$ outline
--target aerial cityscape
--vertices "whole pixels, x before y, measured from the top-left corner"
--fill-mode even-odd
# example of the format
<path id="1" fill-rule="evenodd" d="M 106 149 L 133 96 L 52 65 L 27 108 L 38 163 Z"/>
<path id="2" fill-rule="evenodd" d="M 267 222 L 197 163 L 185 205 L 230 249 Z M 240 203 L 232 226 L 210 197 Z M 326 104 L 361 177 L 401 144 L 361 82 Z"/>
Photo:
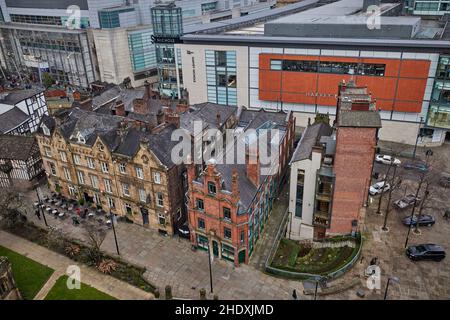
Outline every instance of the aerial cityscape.
<path id="1" fill-rule="evenodd" d="M 0 300 L 143 300 L 156 304 L 173 303 L 172 316 L 257 315 L 270 317 L 282 311 L 275 301 L 317 300 L 450 300 L 450 261 L 445 256 L 450 244 L 450 0 L 0 0 Z M 201 304 L 209 300 L 227 300 L 227 305 Z"/>

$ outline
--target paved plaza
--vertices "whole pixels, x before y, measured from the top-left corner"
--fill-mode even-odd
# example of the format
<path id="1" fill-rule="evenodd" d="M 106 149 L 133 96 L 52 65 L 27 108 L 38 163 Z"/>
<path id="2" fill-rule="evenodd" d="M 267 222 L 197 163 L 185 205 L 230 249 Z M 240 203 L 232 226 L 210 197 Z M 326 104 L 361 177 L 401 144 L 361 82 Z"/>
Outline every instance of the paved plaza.
<path id="1" fill-rule="evenodd" d="M 440 262 L 412 262 L 405 256 L 404 245 L 408 228 L 402 225 L 400 219 L 410 211 L 400 212 L 392 209 L 388 221 L 389 232 L 380 231 L 385 216 L 375 214 L 378 198 L 374 198 L 367 209 L 365 229 L 363 231 L 365 238 L 361 260 L 345 275 L 329 284 L 329 286 L 339 288 L 339 284 L 344 284 L 359 277 L 360 284 L 338 293 L 322 296 L 318 299 L 359 299 L 356 294 L 357 289 L 365 290 L 365 299 L 382 299 L 387 278 L 392 275 L 400 278 L 400 283 L 390 285 L 388 299 L 450 299 L 450 263 L 448 257 Z M 118 223 L 117 232 L 121 257 L 132 263 L 146 268 L 145 277 L 163 293 L 165 285 L 172 285 L 175 298 L 198 299 L 200 288 L 210 289 L 210 282 L 207 252 L 200 250 L 193 251 L 188 240 L 176 237 L 168 237 L 134 224 Z M 273 241 L 274 236 L 287 205 L 285 187 L 274 205 L 274 209 L 256 247 L 248 265 L 243 265 L 237 268 L 231 262 L 215 259 L 212 263 L 213 284 L 214 294 L 218 294 L 220 299 L 291 299 L 292 292 L 295 288 L 300 299 L 312 299 L 312 297 L 303 295 L 303 285 L 301 281 L 288 280 L 274 277 L 263 272 L 263 267 Z M 435 205 L 439 210 L 432 212 L 437 221 L 433 227 L 421 227 L 421 235 L 411 233 L 409 244 L 414 244 L 431 242 L 441 244 L 448 250 L 450 246 L 450 222 L 442 218 L 443 210 L 450 207 L 450 197 L 442 197 Z M 365 285 L 364 270 L 373 256 L 379 259 L 382 276 L 381 289 L 370 292 Z M 74 238 L 83 239 L 82 228 L 73 226 L 70 219 L 62 220 L 47 217 L 49 224 Z M 112 231 L 109 230 L 101 248 L 109 254 L 116 255 L 116 250 Z M 34 215 L 31 206 L 35 199 L 35 192 L 26 195 L 29 205 L 28 218 L 38 225 L 45 226 L 42 220 L 38 221 Z M 403 182 L 407 187 L 409 192 L 413 192 L 416 181 L 407 179 Z M 450 157 L 450 145 L 434 150 Z M 394 200 L 404 195 L 404 188 L 393 192 Z"/>

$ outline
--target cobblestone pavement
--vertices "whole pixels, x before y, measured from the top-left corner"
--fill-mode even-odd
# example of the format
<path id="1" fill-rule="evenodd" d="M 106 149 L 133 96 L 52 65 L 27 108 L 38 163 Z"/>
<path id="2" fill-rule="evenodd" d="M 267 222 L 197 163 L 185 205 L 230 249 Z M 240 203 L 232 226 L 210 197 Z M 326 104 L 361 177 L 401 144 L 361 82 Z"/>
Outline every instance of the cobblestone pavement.
<path id="1" fill-rule="evenodd" d="M 382 299 L 388 276 L 394 276 L 400 279 L 399 283 L 391 283 L 389 288 L 388 299 L 450 299 L 450 260 L 448 256 L 440 262 L 426 261 L 413 262 L 406 257 L 404 247 L 408 230 L 401 222 L 402 218 L 411 214 L 411 208 L 401 211 L 393 209 L 389 212 L 387 225 L 390 231 L 386 232 L 381 230 L 384 221 L 387 198 L 386 194 L 382 207 L 382 215 L 376 214 L 378 202 L 376 196 L 367 211 L 365 230 L 364 234 L 366 238 L 362 254 L 362 263 L 358 263 L 344 278 L 349 278 L 362 275 L 371 258 L 379 257 L 381 272 L 381 290 L 369 291 L 365 285 L 365 278 L 361 277 L 361 285 L 341 293 L 322 297 L 326 299 L 359 299 L 356 295 L 357 288 L 364 288 L 366 295 L 366 299 Z M 427 243 L 436 243 L 442 245 L 448 254 L 450 247 L 450 221 L 443 218 L 444 210 L 450 208 L 450 191 L 438 188 L 439 198 L 433 206 L 441 209 L 437 210 L 424 209 L 424 213 L 432 214 L 436 220 L 436 225 L 429 227 L 419 227 L 422 234 L 418 235 L 411 231 L 408 245 Z M 405 194 L 405 186 L 408 193 L 413 192 L 417 186 L 417 182 L 407 176 L 401 188 L 393 192 L 392 200 L 396 200 Z M 450 159 L 450 144 L 441 147 L 432 149 L 436 156 Z M 442 171 L 450 172 L 450 160 Z M 417 150 L 418 155 L 424 152 L 424 147 Z"/>
<path id="2" fill-rule="evenodd" d="M 267 260 L 269 254 L 275 240 L 275 237 L 280 225 L 282 219 L 288 208 L 289 198 L 289 185 L 290 184 L 286 183 L 281 191 L 278 199 L 274 203 L 272 213 L 265 226 L 264 231 L 257 243 L 254 251 L 250 259 L 249 264 L 254 267 L 260 270 L 264 270 L 265 264 Z"/>
<path id="3" fill-rule="evenodd" d="M 389 232 L 380 232 L 384 216 L 375 214 L 377 201 L 373 201 L 367 209 L 365 231 L 365 240 L 362 255 L 362 261 L 357 263 L 346 275 L 330 283 L 330 285 L 343 284 L 356 277 L 361 277 L 362 284 L 339 293 L 319 297 L 319 299 L 361 299 L 356 296 L 356 290 L 360 288 L 366 292 L 365 299 L 382 299 L 388 275 L 400 278 L 400 283 L 390 285 L 388 299 L 450 299 L 450 263 L 448 257 L 440 262 L 412 262 L 404 254 L 404 243 L 408 229 L 400 223 L 400 219 L 409 212 L 398 212 L 392 208 L 388 220 Z M 145 277 L 163 292 L 166 285 L 172 285 L 174 296 L 182 298 L 198 298 L 200 288 L 209 289 L 209 273 L 207 253 L 200 250 L 193 252 L 188 240 L 161 236 L 156 232 L 134 225 L 119 223 L 117 229 L 121 256 L 132 263 L 148 268 Z M 303 287 L 301 282 L 272 277 L 260 271 L 278 225 L 282 210 L 274 210 L 249 264 L 236 268 L 229 262 L 215 259 L 212 264 L 214 292 L 222 299 L 291 299 L 292 290 L 296 289 L 300 299 L 309 299 L 313 297 L 302 295 Z M 443 197 L 438 204 L 442 212 L 429 212 L 435 216 L 437 224 L 429 228 L 421 227 L 421 236 L 411 232 L 410 244 L 432 242 L 441 244 L 448 252 L 450 248 L 450 221 L 442 219 L 442 213 L 445 208 L 450 208 L 450 197 Z M 382 273 L 381 289 L 370 292 L 365 285 L 365 278 L 361 275 L 372 257 L 378 257 Z M 81 238 L 80 227 L 73 227 L 69 220 L 61 221 L 50 218 L 49 223 L 74 237 Z M 101 248 L 114 255 L 116 251 L 112 233 L 110 230 Z M 439 148 L 433 148 L 436 154 L 450 158 L 450 144 Z M 287 204 L 283 190 L 279 204 L 273 207 L 283 208 L 283 203 Z M 393 200 L 403 196 L 404 189 L 393 192 Z M 409 185 L 409 192 L 413 191 L 415 181 L 406 179 L 404 183 Z M 36 217 L 28 213 L 29 218 L 43 225 L 43 221 L 36 221 Z M 36 200 L 31 193 L 30 204 Z M 450 171 L 450 163 L 445 170 Z M 424 149 L 419 149 L 418 154 Z"/>
<path id="4" fill-rule="evenodd" d="M 208 258 L 207 252 L 201 250 L 193 251 L 188 240 L 177 237 L 166 237 L 153 230 L 146 229 L 137 225 L 125 223 L 119 223 L 116 228 L 117 235 L 121 257 L 131 263 L 145 267 L 148 271 L 143 275 L 163 293 L 166 285 L 172 285 L 174 297 L 193 299 L 198 299 L 200 288 L 210 289 Z M 237 300 L 252 299 L 290 299 L 294 288 L 299 295 L 303 290 L 302 282 L 280 279 L 267 275 L 250 265 L 245 265 L 235 268 L 233 264 L 227 261 L 216 259 L 212 262 L 213 284 L 213 291 L 222 299 L 233 299 Z M 268 248 L 271 244 L 273 230 L 278 228 L 277 222 L 286 208 L 283 201 L 274 203 L 274 209 L 260 238 L 261 244 L 254 253 L 255 264 L 262 265 Z M 60 230 L 68 236 L 82 240 L 85 236 L 82 228 L 73 226 L 70 219 L 60 220 L 47 215 L 47 220 L 50 226 Z M 44 226 L 43 220 L 38 220 L 33 213 L 32 205 L 36 200 L 35 192 L 25 194 L 28 207 L 28 219 L 39 225 Z M 102 249 L 112 255 L 117 255 L 112 231 L 108 230 Z M 49 190 L 42 189 L 46 195 Z M 208 294 L 212 298 L 213 294 Z"/>

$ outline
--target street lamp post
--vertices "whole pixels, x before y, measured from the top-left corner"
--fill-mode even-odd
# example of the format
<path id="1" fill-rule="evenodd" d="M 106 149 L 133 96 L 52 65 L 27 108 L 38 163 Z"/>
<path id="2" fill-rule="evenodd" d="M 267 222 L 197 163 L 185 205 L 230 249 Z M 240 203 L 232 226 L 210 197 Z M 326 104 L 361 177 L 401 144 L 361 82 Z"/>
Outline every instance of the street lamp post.
<path id="1" fill-rule="evenodd" d="M 389 277 L 386 285 L 384 296 L 384 300 L 388 299 L 387 298 L 387 295 L 389 287 L 391 280 L 396 283 L 400 283 L 398 282 L 400 281 L 398 277 Z"/>
<path id="2" fill-rule="evenodd" d="M 115 243 L 117 253 L 120 257 L 120 253 L 118 244 L 117 237 L 115 229 L 114 217 L 112 212 L 110 209 L 110 217 L 113 231 Z"/>
<path id="3" fill-rule="evenodd" d="M 213 293 L 213 288 L 212 273 L 211 256 L 210 248 L 209 243 L 209 242 L 207 243 L 208 249 L 208 256 L 209 266 L 210 282 L 210 292 Z"/>
<path id="4" fill-rule="evenodd" d="M 424 174 L 426 173 L 422 173 L 420 179 L 418 188 L 417 188 L 414 201 L 413 206 L 410 217 L 407 235 L 405 242 L 405 246 L 403 247 L 407 248 L 409 237 L 411 230 L 413 222 L 414 215 L 417 202 L 417 198 L 419 194 L 421 188 L 424 181 Z M 426 153 L 426 165 L 428 168 L 429 157 L 433 155 L 433 154 L 432 150 L 427 150 Z M 415 222 L 418 223 L 418 220 Z"/>
<path id="5" fill-rule="evenodd" d="M 38 210 L 40 210 L 42 214 L 46 227 L 48 227 L 48 224 L 46 218 L 45 213 L 42 207 L 42 203 L 43 204 L 41 201 L 38 190 L 38 187 L 36 187 L 36 192 L 38 200 Z"/>
<path id="6" fill-rule="evenodd" d="M 415 160 L 416 156 L 416 152 L 418 143 L 418 140 L 420 136 L 420 131 L 423 121 L 423 117 L 420 117 L 420 121 L 417 135 L 415 144 L 413 153 L 413 157 Z"/>

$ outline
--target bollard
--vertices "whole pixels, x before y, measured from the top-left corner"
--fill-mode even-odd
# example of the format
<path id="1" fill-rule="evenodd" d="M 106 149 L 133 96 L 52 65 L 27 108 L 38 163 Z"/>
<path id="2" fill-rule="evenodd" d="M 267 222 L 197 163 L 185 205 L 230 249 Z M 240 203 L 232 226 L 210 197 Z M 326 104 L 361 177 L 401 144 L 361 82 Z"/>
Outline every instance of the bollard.
<path id="1" fill-rule="evenodd" d="M 219 296 L 216 294 L 214 294 L 213 299 L 214 300 L 219 300 Z"/>
<path id="2" fill-rule="evenodd" d="M 158 288 L 157 287 L 154 291 L 154 295 L 155 299 L 159 299 L 160 297 L 160 293 Z"/>
<path id="3" fill-rule="evenodd" d="M 172 294 L 172 289 L 170 285 L 167 285 L 165 288 L 165 299 L 167 300 L 171 300 L 173 299 Z"/>
<path id="4" fill-rule="evenodd" d="M 200 300 L 206 300 L 206 291 L 203 287 L 201 290 L 200 288 Z"/>

